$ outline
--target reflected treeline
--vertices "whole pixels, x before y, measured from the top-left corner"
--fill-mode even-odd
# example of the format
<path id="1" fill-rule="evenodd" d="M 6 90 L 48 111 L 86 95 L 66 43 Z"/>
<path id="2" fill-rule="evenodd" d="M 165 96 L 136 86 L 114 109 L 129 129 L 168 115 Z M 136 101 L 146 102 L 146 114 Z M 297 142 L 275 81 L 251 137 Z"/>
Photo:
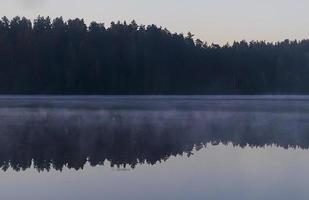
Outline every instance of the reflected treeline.
<path id="1" fill-rule="evenodd" d="M 167 160 L 170 156 L 183 155 L 191 155 L 193 150 L 198 150 L 210 143 L 214 145 L 221 143 L 226 144 L 230 143 L 242 147 L 264 147 L 268 145 L 274 145 L 286 148 L 294 148 L 298 147 L 306 149 L 309 147 L 309 114 L 303 113 L 263 112 L 211 111 L 117 111 L 101 110 L 97 111 L 58 109 L 0 109 L 0 164 L 3 170 L 11 168 L 17 171 L 29 168 L 33 165 L 38 171 L 54 169 L 61 170 L 65 167 L 78 170 L 83 168 L 88 161 L 91 166 L 103 165 L 105 161 L 110 161 L 112 167 L 134 167 L 139 164 L 153 164 Z"/>

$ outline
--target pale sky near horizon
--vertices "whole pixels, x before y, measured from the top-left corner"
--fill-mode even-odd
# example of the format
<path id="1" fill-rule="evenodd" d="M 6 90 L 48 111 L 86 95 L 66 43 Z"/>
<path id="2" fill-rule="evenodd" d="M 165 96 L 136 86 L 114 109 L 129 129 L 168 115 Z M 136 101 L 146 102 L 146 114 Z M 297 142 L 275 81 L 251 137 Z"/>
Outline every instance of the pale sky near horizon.
<path id="1" fill-rule="evenodd" d="M 172 32 L 185 33 L 191 31 L 198 38 L 209 43 L 217 43 L 222 44 L 229 42 L 238 41 L 244 39 L 249 41 L 254 40 L 279 41 L 286 39 L 300 39 L 309 38 L 309 0 L 157 0 L 153 1 L 145 0 L 0 0 L 0 16 L 7 16 L 10 18 L 17 15 L 27 17 L 33 20 L 37 15 L 55 17 L 62 16 L 66 19 L 79 17 L 84 18 L 86 22 L 95 21 L 102 22 L 109 26 L 111 21 L 125 20 L 129 22 L 134 19 L 140 24 L 155 24 L 159 26 L 165 27 Z"/>

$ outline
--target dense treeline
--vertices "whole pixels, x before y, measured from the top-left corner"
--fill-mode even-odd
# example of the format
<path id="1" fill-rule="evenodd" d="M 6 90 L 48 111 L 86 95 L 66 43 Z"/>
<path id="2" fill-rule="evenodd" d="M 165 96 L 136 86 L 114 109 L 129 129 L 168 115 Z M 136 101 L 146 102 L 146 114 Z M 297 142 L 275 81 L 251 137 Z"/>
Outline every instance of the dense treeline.
<path id="1" fill-rule="evenodd" d="M 77 19 L 65 21 L 60 17 L 52 20 L 48 17 L 39 17 L 32 23 L 29 19 L 17 17 L 10 20 L 5 17 L 0 21 L 0 93 L 55 94 L 220 94 L 237 94 L 309 93 L 309 40 L 295 41 L 286 40 L 278 43 L 268 43 L 261 41 L 253 41 L 249 43 L 245 41 L 235 42 L 231 45 L 208 45 L 199 40 L 194 41 L 192 34 L 185 35 L 172 33 L 165 29 L 152 25 L 147 26 L 137 25 L 134 20 L 130 24 L 124 23 L 112 23 L 108 28 L 101 24 L 94 22 L 87 26 L 82 19 Z"/>

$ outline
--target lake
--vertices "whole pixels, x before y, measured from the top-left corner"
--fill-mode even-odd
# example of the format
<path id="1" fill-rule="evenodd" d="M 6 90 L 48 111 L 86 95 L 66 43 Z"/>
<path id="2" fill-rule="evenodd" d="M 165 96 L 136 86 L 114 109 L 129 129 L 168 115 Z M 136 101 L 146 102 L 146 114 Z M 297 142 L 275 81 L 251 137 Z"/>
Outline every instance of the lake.
<path id="1" fill-rule="evenodd" d="M 0 96 L 0 199 L 22 199 L 26 200 L 57 199 L 116 199 L 154 199 L 210 199 L 214 200 L 231 199 L 248 199 L 252 200 L 269 199 L 293 199 L 304 200 L 309 198 L 309 151 L 309 96 Z"/>

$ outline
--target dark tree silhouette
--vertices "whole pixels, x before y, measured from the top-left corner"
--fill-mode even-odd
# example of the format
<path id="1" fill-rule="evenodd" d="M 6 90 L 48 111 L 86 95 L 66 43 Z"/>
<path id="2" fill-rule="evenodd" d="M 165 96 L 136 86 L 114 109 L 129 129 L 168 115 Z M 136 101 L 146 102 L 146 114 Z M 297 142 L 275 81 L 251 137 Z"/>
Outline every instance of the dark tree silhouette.
<path id="1" fill-rule="evenodd" d="M 108 29 L 102 24 L 94 22 L 87 26 L 82 19 L 74 19 L 65 21 L 61 18 L 52 19 L 40 16 L 32 22 L 25 18 L 16 17 L 10 20 L 4 16 L 0 22 L 0 93 L 5 94 L 145 94 L 303 94 L 309 93 L 309 40 L 295 41 L 286 40 L 282 42 L 272 43 L 267 43 L 263 41 L 242 41 L 222 46 L 215 44 L 210 45 L 198 39 L 194 41 L 194 35 L 189 32 L 186 37 L 182 34 L 172 33 L 165 29 L 154 25 L 145 26 L 139 25 L 134 21 L 130 23 L 112 22 Z"/>

